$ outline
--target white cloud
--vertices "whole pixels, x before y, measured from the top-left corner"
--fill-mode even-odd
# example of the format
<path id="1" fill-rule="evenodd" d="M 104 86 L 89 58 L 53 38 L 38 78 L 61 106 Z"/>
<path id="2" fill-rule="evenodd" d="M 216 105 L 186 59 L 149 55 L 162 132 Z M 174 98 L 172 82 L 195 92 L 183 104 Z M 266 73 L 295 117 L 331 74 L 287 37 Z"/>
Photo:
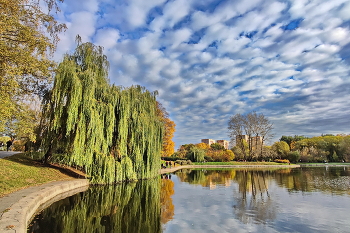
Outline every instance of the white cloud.
<path id="1" fill-rule="evenodd" d="M 164 30 L 162 29 L 172 28 L 172 27 L 186 16 L 187 16 L 191 8 L 190 3 L 191 5 L 191 1 L 187 0 L 173 0 L 171 1 L 170 1 L 164 6 L 163 11 L 163 15 L 153 20 L 150 25 L 150 29 L 155 31 L 158 32 Z"/>
<path id="2" fill-rule="evenodd" d="M 164 39 L 162 40 L 162 44 L 164 44 L 164 46 L 173 48 L 173 49 L 179 46 L 182 42 L 187 42 L 190 37 L 192 33 L 192 31 L 191 30 L 187 28 L 183 28 L 175 31 L 170 32 L 166 32 L 165 35 Z"/>
<path id="3" fill-rule="evenodd" d="M 350 20 L 350 2 L 346 2 L 348 3 L 344 3 L 341 9 L 338 14 L 342 19 L 342 20 L 347 21 L 345 20 Z"/>
<path id="4" fill-rule="evenodd" d="M 151 9 L 164 3 L 166 1 L 164 0 L 146 0 L 148 1 L 140 0 L 131 0 L 133 1 L 128 1 L 128 7 L 126 7 L 126 9 L 125 13 L 128 23 L 132 26 L 130 27 L 136 28 L 145 25 L 147 17 L 148 14 Z"/>
<path id="5" fill-rule="evenodd" d="M 95 43 L 98 45 L 102 46 L 106 49 L 108 49 L 112 48 L 116 45 L 119 38 L 120 38 L 119 31 L 113 28 L 103 28 L 105 29 L 101 29 L 97 30 L 95 37 Z"/>

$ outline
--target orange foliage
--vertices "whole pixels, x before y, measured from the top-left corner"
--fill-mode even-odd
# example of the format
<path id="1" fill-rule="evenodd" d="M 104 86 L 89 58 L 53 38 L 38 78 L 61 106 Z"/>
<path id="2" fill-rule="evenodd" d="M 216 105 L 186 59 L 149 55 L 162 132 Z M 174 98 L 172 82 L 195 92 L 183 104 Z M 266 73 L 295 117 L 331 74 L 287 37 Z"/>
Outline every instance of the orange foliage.
<path id="1" fill-rule="evenodd" d="M 161 195 L 160 199 L 161 203 L 161 221 L 164 225 L 166 223 L 173 218 L 174 214 L 174 205 L 173 205 L 171 196 L 174 194 L 174 184 L 172 180 L 168 179 L 161 179 Z"/>
<path id="2" fill-rule="evenodd" d="M 175 143 L 174 143 L 172 139 L 174 135 L 175 129 L 175 125 L 174 121 L 170 120 L 168 112 L 165 109 L 160 102 L 157 101 L 157 113 L 159 117 L 164 124 L 165 128 L 164 127 L 163 145 L 162 151 L 161 154 L 162 157 L 167 157 L 171 156 L 174 152 Z"/>
<path id="3" fill-rule="evenodd" d="M 197 147 L 201 149 L 205 149 L 206 150 L 210 148 L 209 144 L 203 143 L 200 143 L 196 144 L 196 148 Z"/>
<path id="4" fill-rule="evenodd" d="M 212 161 L 221 162 L 228 162 L 234 159 L 235 155 L 234 154 L 231 150 L 218 150 L 210 149 L 206 151 L 206 156 L 210 157 L 214 160 Z"/>
<path id="5" fill-rule="evenodd" d="M 174 135 L 175 129 L 175 123 L 168 118 L 166 118 L 164 119 L 165 123 L 165 134 L 163 140 L 163 144 L 162 155 L 163 157 L 167 157 L 171 156 L 174 152 L 175 143 L 174 143 L 172 139 Z"/>

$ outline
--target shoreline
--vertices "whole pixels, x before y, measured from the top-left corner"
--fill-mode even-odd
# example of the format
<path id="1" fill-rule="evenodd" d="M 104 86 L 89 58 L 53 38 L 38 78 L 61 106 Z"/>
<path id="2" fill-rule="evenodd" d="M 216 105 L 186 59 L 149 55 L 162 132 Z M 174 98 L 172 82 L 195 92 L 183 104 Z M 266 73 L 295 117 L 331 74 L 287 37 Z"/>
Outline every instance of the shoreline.
<path id="1" fill-rule="evenodd" d="M 172 172 L 183 169 L 200 168 L 295 168 L 300 167 L 300 165 L 296 165 L 294 164 L 292 165 L 186 165 L 178 166 L 170 168 L 160 169 L 159 173 L 162 174 L 164 174 Z"/>

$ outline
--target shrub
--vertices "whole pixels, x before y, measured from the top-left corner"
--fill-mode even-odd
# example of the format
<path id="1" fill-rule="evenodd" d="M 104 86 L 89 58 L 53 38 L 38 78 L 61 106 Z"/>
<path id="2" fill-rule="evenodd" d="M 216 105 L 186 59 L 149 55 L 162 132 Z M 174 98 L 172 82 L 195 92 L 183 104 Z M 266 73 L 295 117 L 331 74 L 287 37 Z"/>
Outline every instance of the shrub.
<path id="1" fill-rule="evenodd" d="M 274 162 L 279 163 L 289 163 L 291 162 L 287 159 L 275 159 Z"/>
<path id="2" fill-rule="evenodd" d="M 11 147 L 13 151 L 24 151 L 25 147 L 25 141 L 19 140 L 17 140 L 13 142 L 12 147 Z"/>
<path id="3" fill-rule="evenodd" d="M 287 156 L 288 160 L 294 162 L 294 163 L 299 161 L 299 160 L 301 156 L 299 152 L 297 151 L 292 151 L 294 152 L 289 152 Z"/>
<path id="4" fill-rule="evenodd" d="M 174 162 L 180 165 L 191 165 L 192 164 L 191 160 L 177 160 Z"/>
<path id="5" fill-rule="evenodd" d="M 208 156 L 206 156 L 204 157 L 205 161 L 209 162 L 213 162 L 214 161 L 212 157 Z"/>
<path id="6" fill-rule="evenodd" d="M 227 162 L 233 160 L 235 157 L 234 153 L 230 150 L 214 150 L 212 149 L 207 151 L 207 155 L 206 158 L 211 158 L 210 162 L 211 161 L 220 162 Z M 209 161 L 208 159 L 207 161 Z"/>

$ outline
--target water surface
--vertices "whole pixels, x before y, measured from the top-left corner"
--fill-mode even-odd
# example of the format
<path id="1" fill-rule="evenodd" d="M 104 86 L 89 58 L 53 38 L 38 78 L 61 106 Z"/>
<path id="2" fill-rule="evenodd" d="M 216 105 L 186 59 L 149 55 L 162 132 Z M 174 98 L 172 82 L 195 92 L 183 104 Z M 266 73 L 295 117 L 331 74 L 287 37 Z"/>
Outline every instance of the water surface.
<path id="1" fill-rule="evenodd" d="M 135 183 L 112 186 L 94 186 L 87 191 L 65 199 L 55 203 L 37 216 L 29 227 L 28 232 L 40 233 L 45 232 L 60 233 L 67 232 L 143 232 L 165 232 L 169 233 L 186 232 L 349 232 L 350 226 L 349 214 L 350 208 L 350 167 L 323 167 L 311 168 L 277 169 L 273 170 L 265 169 L 224 169 L 220 170 L 210 169 L 183 170 L 170 175 L 164 175 L 155 179 Z"/>

